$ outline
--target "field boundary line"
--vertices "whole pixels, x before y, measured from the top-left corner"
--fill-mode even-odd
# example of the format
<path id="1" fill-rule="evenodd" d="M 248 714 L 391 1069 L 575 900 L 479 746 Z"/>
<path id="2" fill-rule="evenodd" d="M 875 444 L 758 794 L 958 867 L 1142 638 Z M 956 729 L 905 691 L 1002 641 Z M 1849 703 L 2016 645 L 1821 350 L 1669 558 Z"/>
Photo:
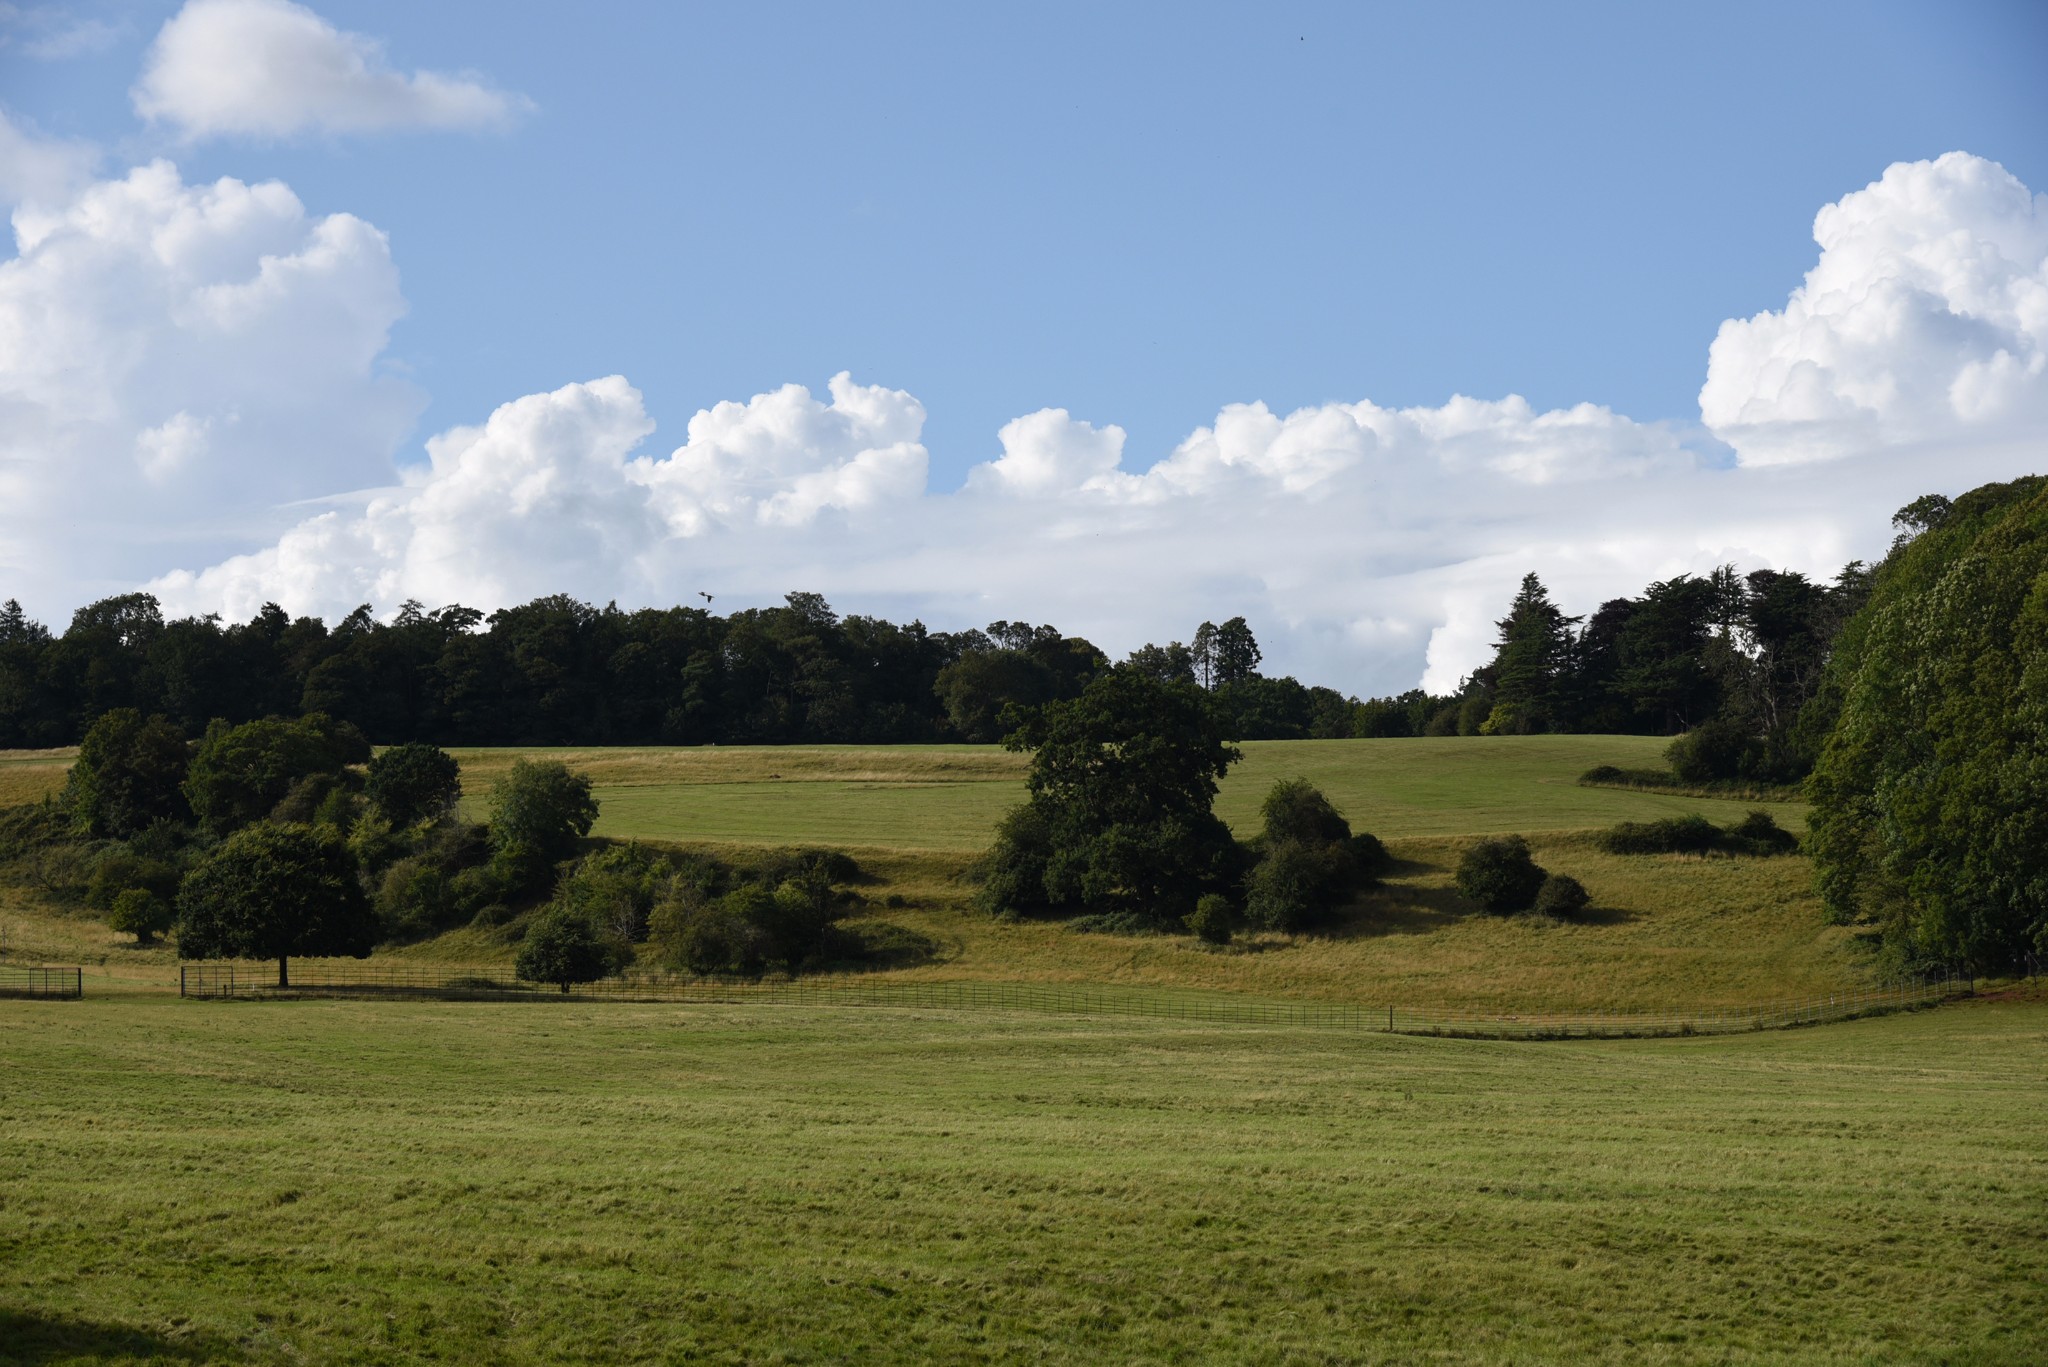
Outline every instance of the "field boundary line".
<path id="1" fill-rule="evenodd" d="M 503 967 L 369 965 L 301 960 L 292 965 L 290 986 L 278 987 L 275 966 L 214 961 L 180 966 L 179 996 L 194 999 L 316 999 L 482 1001 L 604 1001 L 711 1005 L 732 1004 L 825 1007 L 868 1007 L 1127 1017 L 1460 1038 L 1529 1039 L 1639 1038 L 1734 1034 L 1799 1027 L 1928 1007 L 1972 993 L 1975 984 L 1966 978 L 1950 977 L 1857 992 L 1731 1008 L 1541 1013 L 1260 999 L 1084 984 L 1058 986 L 996 982 L 893 982 L 825 977 L 774 980 L 632 974 L 567 987 L 521 982 Z"/>

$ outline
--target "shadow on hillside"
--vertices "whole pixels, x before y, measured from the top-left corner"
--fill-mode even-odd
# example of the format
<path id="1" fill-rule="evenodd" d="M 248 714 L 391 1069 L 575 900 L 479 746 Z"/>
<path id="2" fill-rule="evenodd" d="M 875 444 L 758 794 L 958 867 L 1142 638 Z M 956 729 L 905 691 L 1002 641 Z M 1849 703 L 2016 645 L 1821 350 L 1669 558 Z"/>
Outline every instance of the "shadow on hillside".
<path id="1" fill-rule="evenodd" d="M 126 1326 L 102 1324 L 60 1315 L 0 1308 L 0 1362 L 26 1366 L 59 1362 L 104 1363 L 128 1362 L 211 1363 L 239 1361 L 246 1357 L 237 1343 L 219 1336 L 195 1332 L 166 1335 Z"/>

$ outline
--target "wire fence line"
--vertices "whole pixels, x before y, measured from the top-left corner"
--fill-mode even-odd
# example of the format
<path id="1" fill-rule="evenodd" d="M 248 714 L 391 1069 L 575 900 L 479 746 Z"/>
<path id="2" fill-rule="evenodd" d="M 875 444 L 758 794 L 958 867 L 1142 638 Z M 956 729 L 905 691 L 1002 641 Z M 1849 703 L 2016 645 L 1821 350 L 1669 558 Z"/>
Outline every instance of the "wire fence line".
<path id="1" fill-rule="evenodd" d="M 0 965 L 0 998 L 33 999 L 82 999 L 82 969 L 77 967 Z"/>
<path id="2" fill-rule="evenodd" d="M 289 987 L 278 987 L 275 966 L 208 962 L 180 967 L 180 996 L 204 999 L 414 999 L 452 1001 L 604 1001 L 693 1004 L 756 1004 L 809 1007 L 873 1007 L 1168 1019 L 1211 1023 L 1495 1039 L 1615 1038 L 1723 1034 L 1788 1028 L 1920 1008 L 1970 993 L 1971 983 L 1954 977 L 1888 988 L 1743 1007 L 1561 1013 L 1511 1013 L 1470 1009 L 1266 1000 L 1220 994 L 1109 986 L 960 981 L 916 982 L 820 978 L 765 980 L 634 974 L 562 987 L 520 981 L 502 967 L 397 966 L 300 961 L 292 966 Z"/>

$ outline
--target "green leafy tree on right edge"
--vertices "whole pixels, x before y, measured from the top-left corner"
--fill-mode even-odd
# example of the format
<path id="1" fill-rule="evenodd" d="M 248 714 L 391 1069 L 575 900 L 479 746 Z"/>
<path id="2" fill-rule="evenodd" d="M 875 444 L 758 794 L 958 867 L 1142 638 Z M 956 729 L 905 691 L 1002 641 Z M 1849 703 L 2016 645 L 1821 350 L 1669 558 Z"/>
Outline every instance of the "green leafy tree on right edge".
<path id="1" fill-rule="evenodd" d="M 2048 950 L 2048 477 L 1980 487 L 1945 504 L 1923 499 L 1900 512 L 1901 539 L 1873 575 L 1868 605 L 1844 628 L 1824 686 L 1803 723 L 1827 736 L 1808 786 L 1812 807 L 1808 839 L 1824 904 L 1834 919 L 1875 926 L 1887 964 L 1898 973 L 1962 967 L 1983 971 L 2015 970 Z"/>

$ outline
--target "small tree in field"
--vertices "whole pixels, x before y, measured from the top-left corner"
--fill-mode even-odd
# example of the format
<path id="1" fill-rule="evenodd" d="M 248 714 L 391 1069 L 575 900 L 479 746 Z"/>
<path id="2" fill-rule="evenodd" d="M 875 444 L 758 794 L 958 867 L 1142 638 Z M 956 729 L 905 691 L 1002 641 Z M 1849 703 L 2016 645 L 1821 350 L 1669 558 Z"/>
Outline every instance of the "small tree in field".
<path id="1" fill-rule="evenodd" d="M 598 980 L 609 975 L 617 965 L 615 948 L 606 943 L 586 918 L 561 909 L 548 909 L 534 916 L 514 965 L 516 974 L 521 980 L 557 984 L 565 995 L 573 984 Z"/>
<path id="2" fill-rule="evenodd" d="M 180 958 L 276 958 L 280 988 L 289 986 L 288 957 L 368 956 L 379 930 L 345 841 L 330 828 L 262 823 L 239 830 L 199 860 L 181 884 L 177 899 Z"/>
<path id="3" fill-rule="evenodd" d="M 154 892 L 146 888 L 129 888 L 120 893 L 113 902 L 108 924 L 116 932 L 135 935 L 138 944 L 147 945 L 153 943 L 156 936 L 170 929 L 176 917 L 175 909 Z"/>
<path id="4" fill-rule="evenodd" d="M 1456 873 L 1456 884 L 1460 893 L 1492 914 L 1503 915 L 1531 908 L 1548 875 L 1533 861 L 1526 840 L 1519 834 L 1477 841 L 1462 857 Z"/>
<path id="5" fill-rule="evenodd" d="M 366 770 L 365 794 L 394 827 L 408 827 L 449 812 L 460 795 L 459 765 L 447 752 L 427 743 L 413 742 L 389 748 L 372 758 Z"/>
<path id="6" fill-rule="evenodd" d="M 551 866 L 575 853 L 580 841 L 589 833 L 599 811 L 588 776 L 572 772 L 559 761 L 520 760 L 493 786 L 490 838 L 497 860 L 523 884 L 544 884 Z"/>

